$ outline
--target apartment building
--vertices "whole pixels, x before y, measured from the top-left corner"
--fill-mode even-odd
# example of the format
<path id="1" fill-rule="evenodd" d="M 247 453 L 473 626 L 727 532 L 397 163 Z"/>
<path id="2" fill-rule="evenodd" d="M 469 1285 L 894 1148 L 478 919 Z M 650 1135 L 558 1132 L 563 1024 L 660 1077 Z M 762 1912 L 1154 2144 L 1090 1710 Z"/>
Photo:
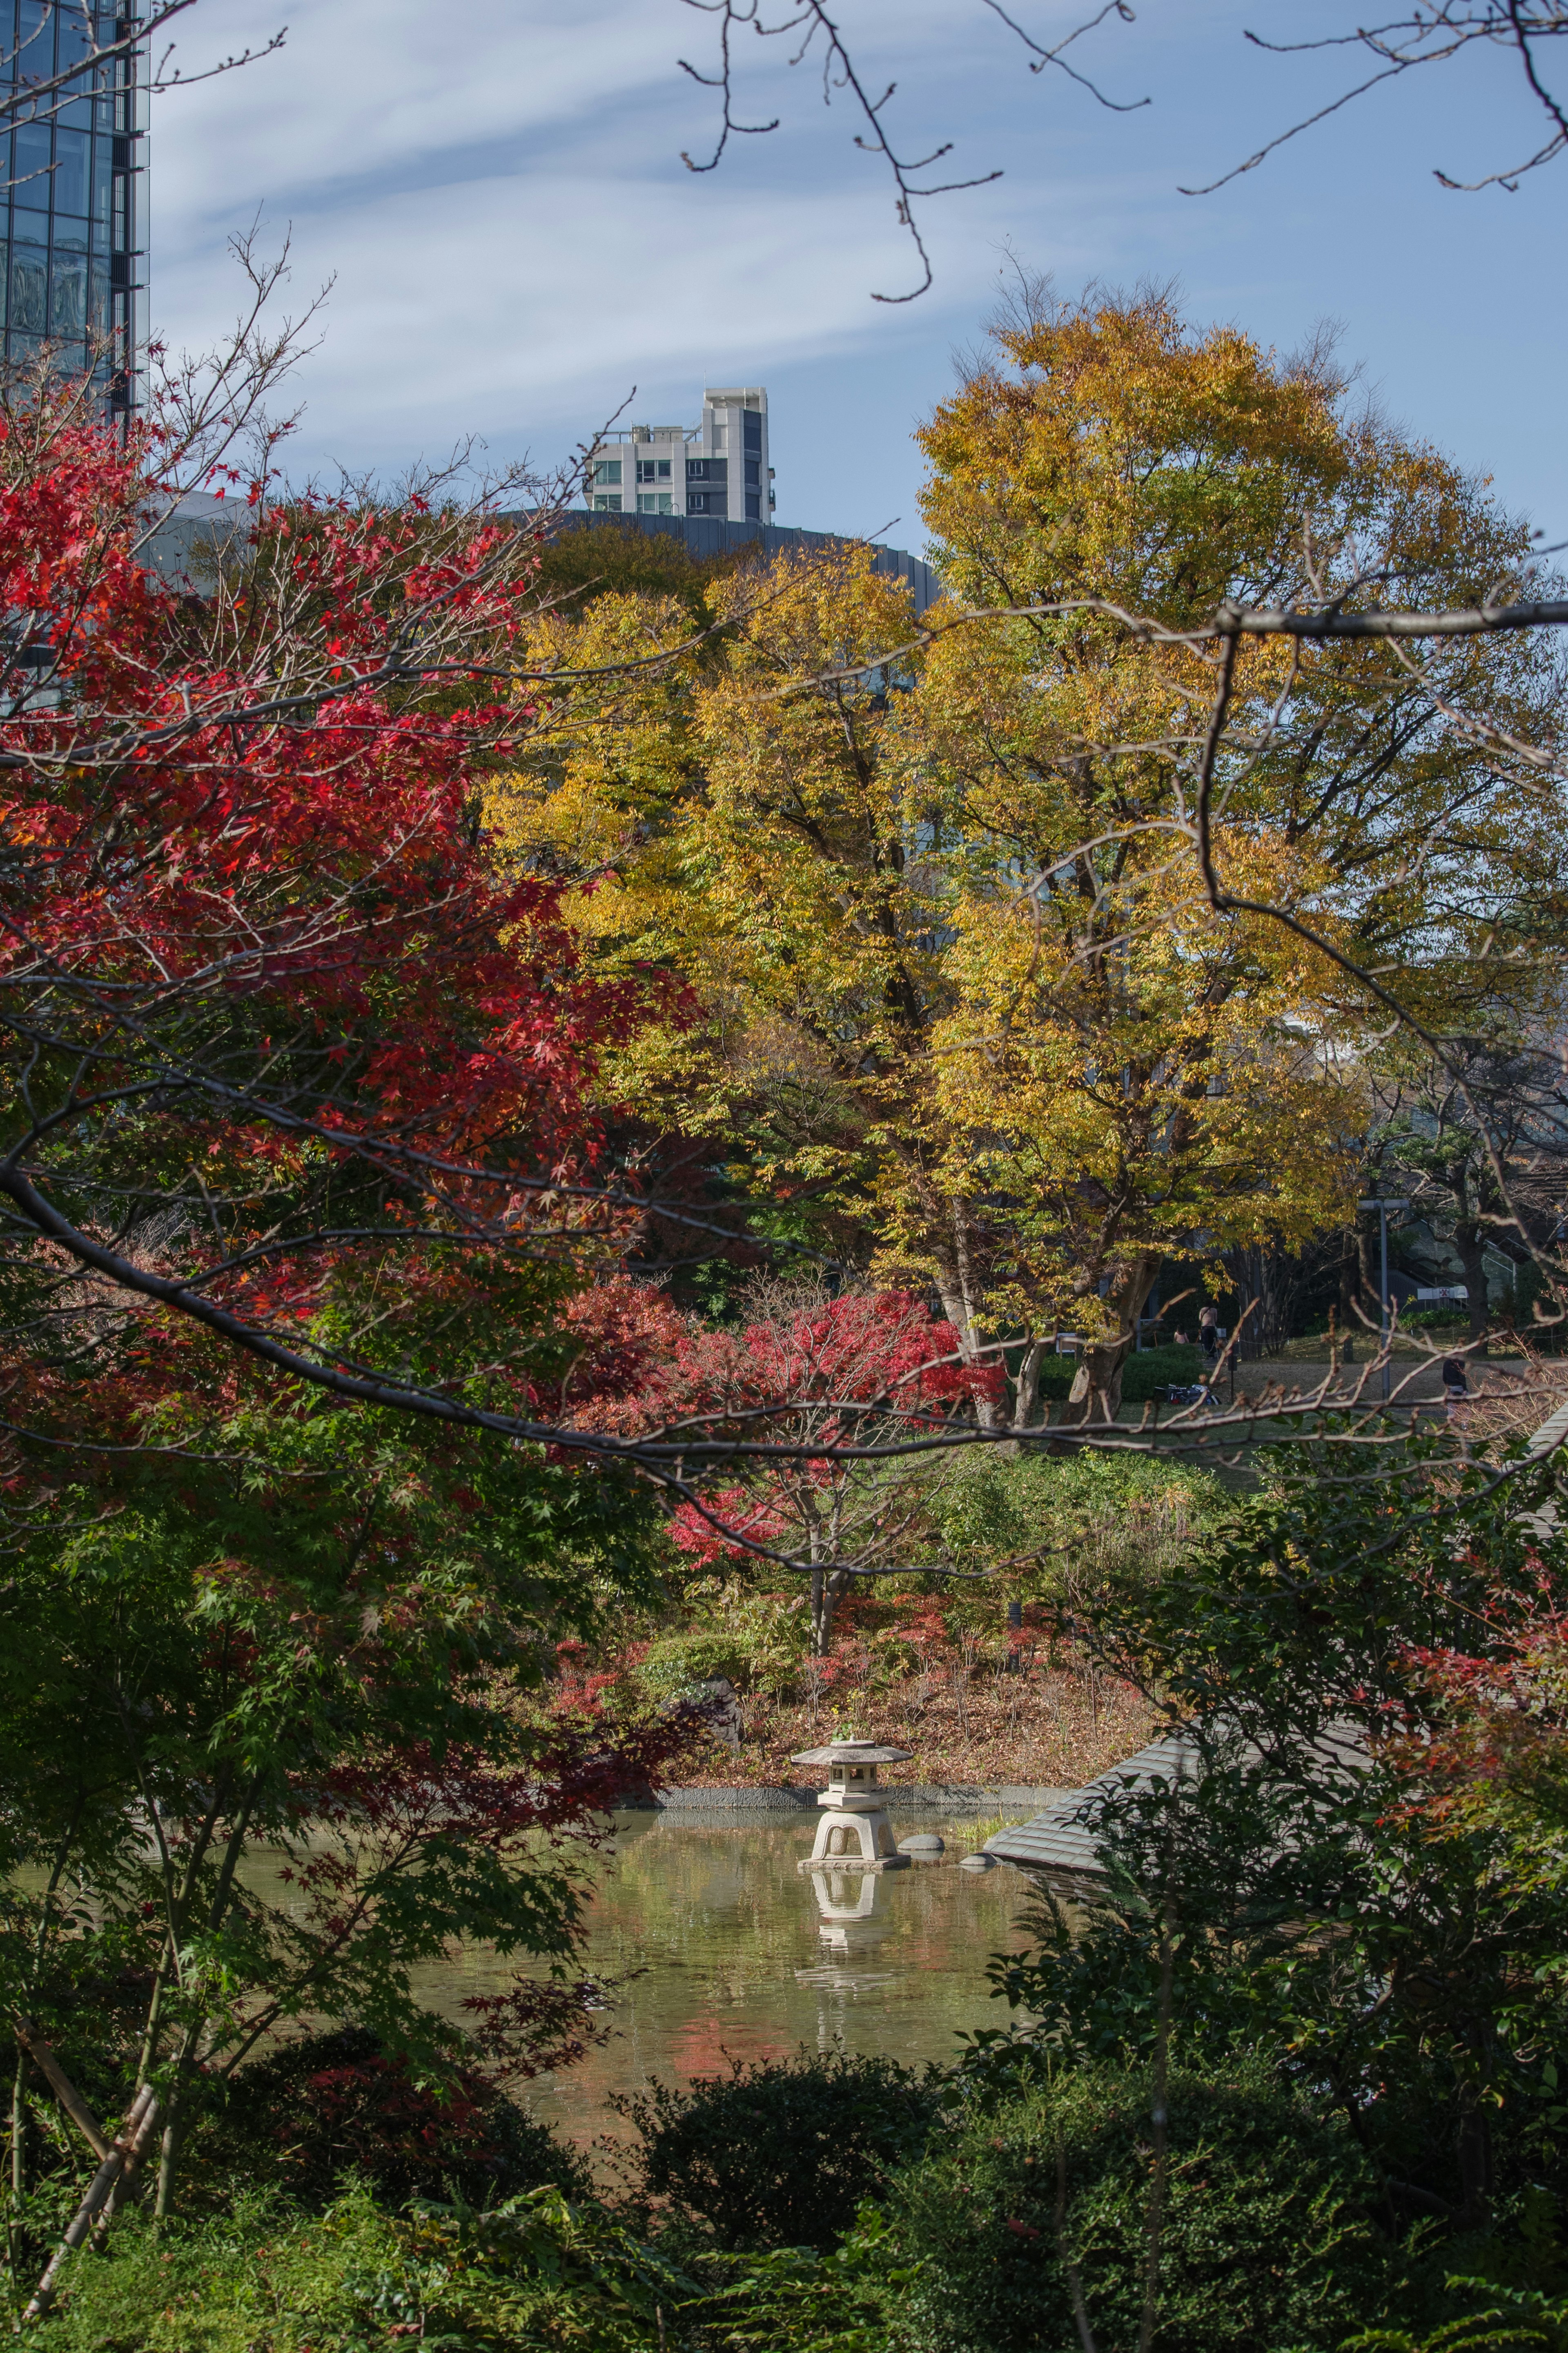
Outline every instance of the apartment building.
<path id="1" fill-rule="evenodd" d="M 694 516 L 767 524 L 775 504 L 769 457 L 767 394 L 760 387 L 706 388 L 699 427 L 635 425 L 605 436 L 592 453 L 584 503 L 594 512 L 675 517 Z"/>

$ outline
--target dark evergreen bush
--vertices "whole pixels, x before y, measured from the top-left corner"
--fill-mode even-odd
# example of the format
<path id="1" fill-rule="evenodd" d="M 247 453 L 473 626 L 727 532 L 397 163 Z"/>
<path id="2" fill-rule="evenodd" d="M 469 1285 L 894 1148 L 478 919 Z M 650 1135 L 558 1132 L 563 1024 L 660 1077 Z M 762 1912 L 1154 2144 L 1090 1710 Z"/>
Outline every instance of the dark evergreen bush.
<path id="1" fill-rule="evenodd" d="M 900 2316 L 911 2353 L 1065 2353 L 1079 2340 L 1062 2245 L 1075 2263 L 1090 2327 L 1100 2348 L 1126 2348 L 1139 2343 L 1152 2150 L 1145 2077 L 1090 2067 L 974 2115 L 889 2187 L 892 2262 L 915 2267 Z M 1154 2353 L 1331 2353 L 1351 2334 L 1396 2311 L 1404 2326 L 1412 2322 L 1402 2250 L 1385 2235 L 1375 2179 L 1348 2133 L 1321 2119 L 1259 2067 L 1219 2078 L 1173 2076 Z"/>
<path id="2" fill-rule="evenodd" d="M 552 2181 L 575 2199 L 590 2193 L 590 2177 L 577 2156 L 482 2078 L 464 2073 L 447 2094 L 422 2084 L 365 2029 L 347 2028 L 302 2039 L 237 2072 L 222 2102 L 205 2118 L 194 2155 L 207 2180 L 249 2181 L 317 2210 L 340 2193 L 345 2176 L 363 2175 L 382 2203 L 395 2208 L 417 2193 L 441 2200 L 455 2189 L 468 2203 L 481 2207 Z"/>
<path id="3" fill-rule="evenodd" d="M 893 2168 L 920 2157 L 940 2110 L 936 2070 L 919 2074 L 890 2060 L 840 2053 L 827 2058 L 804 2053 L 787 2062 L 732 2063 L 729 2075 L 700 2078 L 683 2089 L 658 2083 L 647 2095 L 620 2097 L 613 2104 L 636 2127 L 639 2189 L 718 2247 L 729 2251 L 793 2246 L 827 2250 L 854 2222 L 858 2204 L 880 2191 Z"/>

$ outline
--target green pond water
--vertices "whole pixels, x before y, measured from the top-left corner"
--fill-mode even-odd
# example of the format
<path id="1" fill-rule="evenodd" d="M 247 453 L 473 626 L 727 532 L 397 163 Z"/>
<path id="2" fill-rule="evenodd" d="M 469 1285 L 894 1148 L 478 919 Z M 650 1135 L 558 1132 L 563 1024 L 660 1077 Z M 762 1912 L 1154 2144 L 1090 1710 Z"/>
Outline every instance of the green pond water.
<path id="1" fill-rule="evenodd" d="M 727 2060 L 787 2056 L 801 2048 L 889 2055 L 908 2063 L 953 2056 L 958 2031 L 1006 2022 L 1006 2005 L 991 1998 L 984 1972 L 989 1954 L 1022 1946 L 1015 1922 L 1032 1896 L 1028 1882 L 1009 1865 L 973 1875 L 955 1866 L 996 1824 L 897 1819 L 896 1835 L 936 1828 L 948 1842 L 943 1864 L 882 1874 L 802 1874 L 795 1866 L 811 1850 L 816 1815 L 721 1823 L 642 1811 L 616 1817 L 613 1847 L 603 1855 L 584 1963 L 591 1974 L 612 1978 L 640 1971 L 614 1991 L 610 2038 L 572 2067 L 522 2087 L 531 2111 L 584 2150 L 627 2137 L 609 2104 L 611 2094 L 723 2070 Z M 477 1949 L 463 1955 L 431 1992 L 454 2012 L 465 1995 L 490 1989 L 500 1974 L 488 1955 Z"/>

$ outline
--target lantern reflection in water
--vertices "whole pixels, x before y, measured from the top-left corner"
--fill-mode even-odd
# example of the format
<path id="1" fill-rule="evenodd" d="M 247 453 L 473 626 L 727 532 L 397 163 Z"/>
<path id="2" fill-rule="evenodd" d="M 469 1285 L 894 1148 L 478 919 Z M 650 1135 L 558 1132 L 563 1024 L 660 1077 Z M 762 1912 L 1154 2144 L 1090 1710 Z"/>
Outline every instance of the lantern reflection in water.
<path id="1" fill-rule="evenodd" d="M 890 1972 L 854 1966 L 886 1938 L 894 1925 L 887 1910 L 878 1910 L 879 1874 L 872 1871 L 838 1871 L 816 1868 L 810 1875 L 818 1915 L 818 1939 L 826 1965 L 795 1971 L 796 1982 L 838 1991 L 853 1991 L 890 1982 Z"/>

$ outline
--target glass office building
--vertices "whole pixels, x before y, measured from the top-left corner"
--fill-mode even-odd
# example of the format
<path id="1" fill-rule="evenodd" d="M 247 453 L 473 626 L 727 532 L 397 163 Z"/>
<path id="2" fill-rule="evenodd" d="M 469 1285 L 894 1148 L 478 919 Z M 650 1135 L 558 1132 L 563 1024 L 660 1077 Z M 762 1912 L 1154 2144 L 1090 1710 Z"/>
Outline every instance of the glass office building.
<path id="1" fill-rule="evenodd" d="M 8 83 L 8 127 L 0 130 L 0 163 L 5 164 L 5 262 L 0 270 L 7 359 L 26 364 L 46 343 L 58 350 L 63 366 L 92 367 L 104 384 L 107 406 L 122 413 L 138 403 L 145 335 L 145 63 L 141 50 L 97 66 L 90 64 L 89 24 L 100 44 L 124 37 L 138 21 L 133 0 L 109 6 L 93 0 L 0 0 L 0 49 Z M 84 60 L 80 79 L 31 100 L 26 93 L 71 69 Z"/>

